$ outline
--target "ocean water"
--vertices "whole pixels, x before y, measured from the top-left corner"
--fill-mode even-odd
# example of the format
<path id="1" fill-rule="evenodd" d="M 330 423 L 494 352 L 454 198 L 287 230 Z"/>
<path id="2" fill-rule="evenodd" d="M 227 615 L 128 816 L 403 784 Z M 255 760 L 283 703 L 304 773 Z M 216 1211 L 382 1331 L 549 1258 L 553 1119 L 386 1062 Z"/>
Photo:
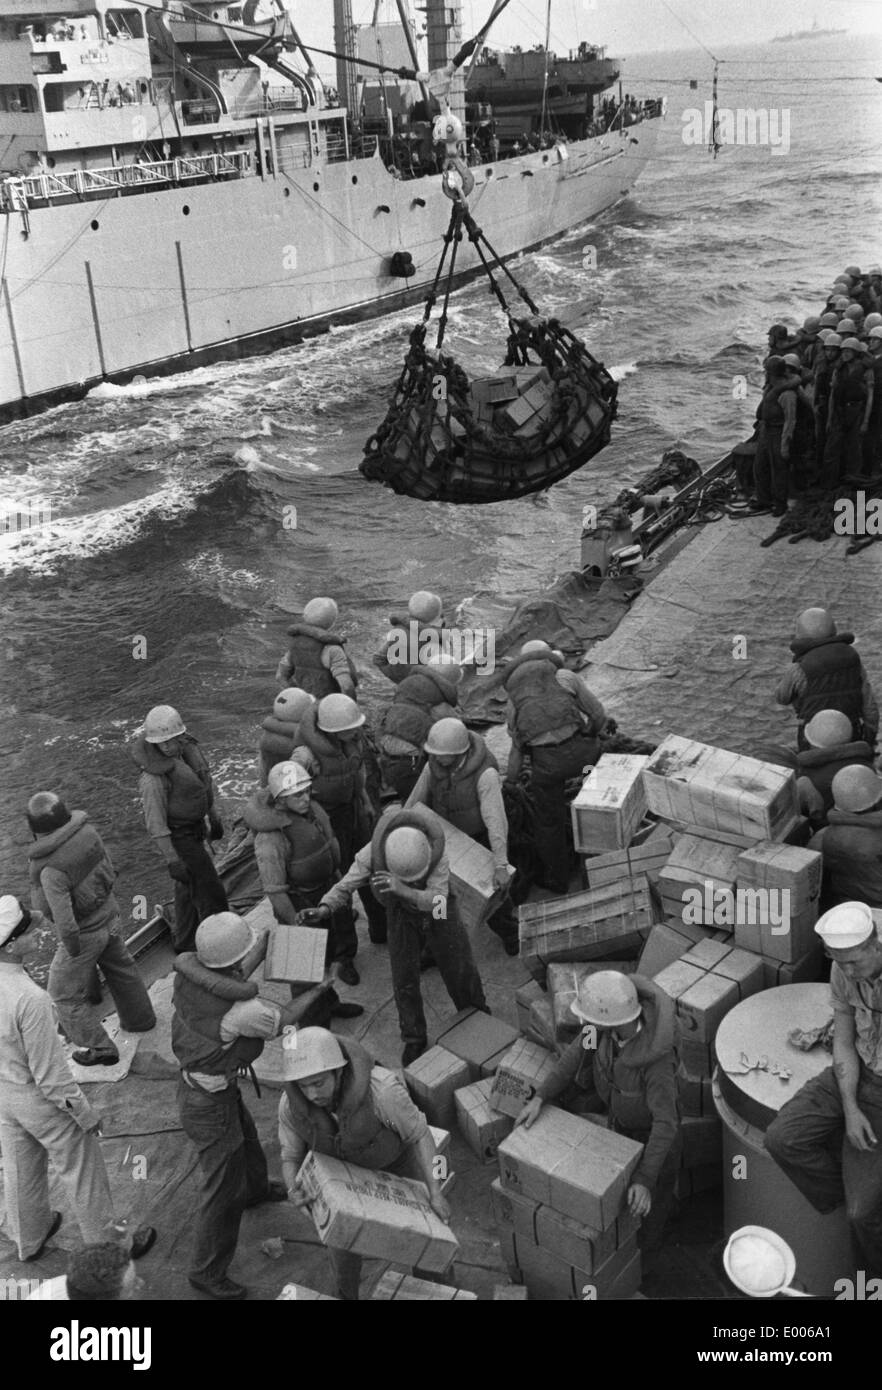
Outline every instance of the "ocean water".
<path id="1" fill-rule="evenodd" d="M 512 267 L 544 311 L 559 314 L 621 378 L 620 412 L 610 447 L 578 474 L 543 497 L 476 508 L 410 502 L 362 480 L 356 470 L 364 441 L 381 418 L 417 310 L 334 332 L 297 348 L 127 388 L 99 387 L 85 400 L 0 429 L 3 501 L 51 500 L 51 524 L 0 540 L 0 693 L 4 791 L 0 803 L 0 892 L 26 892 L 24 803 L 33 791 L 50 787 L 94 814 L 122 873 L 121 896 L 169 897 L 169 882 L 146 841 L 126 741 L 155 702 L 174 703 L 209 754 L 228 819 L 253 783 L 257 729 L 275 694 L 274 671 L 291 619 L 315 593 L 337 598 L 350 650 L 363 671 L 367 707 L 379 709 L 390 689 L 369 664 L 393 612 L 414 588 L 437 589 L 469 625 L 502 623 L 515 604 L 578 563 L 581 507 L 608 499 L 677 446 L 707 465 L 750 431 L 768 323 L 802 321 L 845 263 L 881 260 L 879 159 L 882 131 L 882 54 L 837 39 L 723 51 L 718 102 L 726 108 L 771 109 L 789 122 L 789 151 L 727 145 L 716 159 L 683 141 L 683 112 L 710 99 L 710 62 L 702 52 L 637 57 L 626 65 L 626 89 L 640 95 L 665 94 L 669 105 L 655 160 L 622 204 Z M 478 284 L 453 299 L 449 342 L 468 364 L 490 369 L 499 362 L 505 332 Z M 585 246 L 595 248 L 597 269 L 582 269 Z M 738 398 L 737 378 L 748 380 L 748 398 Z"/>

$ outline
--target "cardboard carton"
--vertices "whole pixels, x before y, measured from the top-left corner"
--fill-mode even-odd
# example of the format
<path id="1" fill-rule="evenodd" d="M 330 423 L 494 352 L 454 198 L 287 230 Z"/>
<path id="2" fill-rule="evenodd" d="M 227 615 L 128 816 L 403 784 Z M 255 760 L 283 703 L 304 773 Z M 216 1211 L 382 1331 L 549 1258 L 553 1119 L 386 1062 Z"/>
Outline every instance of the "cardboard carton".
<path id="1" fill-rule="evenodd" d="M 505 890 L 495 888 L 493 883 L 494 863 L 491 851 L 442 818 L 438 816 L 444 831 L 447 855 L 450 867 L 450 891 L 454 895 L 460 920 L 471 940 L 504 899 Z"/>
<path id="2" fill-rule="evenodd" d="M 598 959 L 640 948 L 653 923 L 654 911 L 645 874 L 632 880 L 587 890 L 570 896 L 520 906 L 518 910 L 521 956 L 534 978 L 543 978 L 547 967 L 551 962 Z"/>
<path id="3" fill-rule="evenodd" d="M 650 757 L 642 773 L 647 809 L 664 819 L 773 840 L 779 831 L 798 815 L 795 774 L 790 770 L 674 735 L 668 735 Z"/>
<path id="4" fill-rule="evenodd" d="M 425 1052 L 404 1070 L 404 1080 L 415 1103 L 433 1125 L 449 1130 L 455 1119 L 454 1093 L 472 1079 L 468 1064 L 444 1048 L 436 1045 Z"/>
<path id="5" fill-rule="evenodd" d="M 796 846 L 764 841 L 741 854 L 738 863 L 738 887 L 742 905 L 735 931 L 736 944 L 788 963 L 795 963 L 816 943 L 813 930 L 818 914 L 821 880 L 821 854 Z"/>
<path id="6" fill-rule="evenodd" d="M 725 935 L 722 931 L 676 921 L 667 920 L 652 927 L 645 943 L 635 970 L 644 977 L 654 978 L 666 967 L 682 957 L 692 946 L 705 939 L 722 939 Z"/>
<path id="7" fill-rule="evenodd" d="M 736 868 L 740 851 L 735 847 L 721 844 L 709 839 L 683 834 L 658 875 L 658 889 L 667 916 L 673 918 L 682 917 L 688 906 L 688 919 L 709 927 L 721 927 L 731 933 L 732 926 L 715 921 L 714 900 L 717 893 L 733 893 L 736 885 Z"/>
<path id="8" fill-rule="evenodd" d="M 506 1285 L 494 1285 L 493 1292 L 493 1301 L 528 1301 L 528 1291 L 525 1285 L 521 1284 L 510 1284 Z"/>
<path id="9" fill-rule="evenodd" d="M 370 1295 L 372 1301 L 477 1301 L 477 1295 L 472 1292 L 410 1276 L 388 1268 L 374 1286 Z"/>
<path id="10" fill-rule="evenodd" d="M 585 887 L 594 888 L 642 873 L 646 875 L 651 885 L 655 885 L 661 870 L 666 864 L 674 848 L 677 838 L 672 830 L 652 822 L 653 832 L 640 844 L 633 842 L 628 848 L 598 855 L 590 855 L 582 860 Z M 661 836 L 653 833 L 659 829 L 663 830 Z"/>
<path id="11" fill-rule="evenodd" d="M 456 1256 L 458 1244 L 453 1232 L 432 1212 L 424 1184 L 389 1174 L 360 1168 L 312 1150 L 299 1169 L 298 1181 L 312 1200 L 308 1209 L 323 1245 L 419 1267 L 430 1272 L 444 1272 Z"/>
<path id="12" fill-rule="evenodd" d="M 593 1228 L 516 1193 L 504 1189 L 498 1178 L 490 1188 L 491 1208 L 497 1225 L 503 1229 L 508 1228 L 566 1263 L 590 1273 L 602 1265 L 620 1247 L 630 1241 L 639 1229 L 641 1220 L 632 1216 L 624 1205 L 618 1218 L 604 1230 Z"/>
<path id="13" fill-rule="evenodd" d="M 472 1152 L 484 1163 L 495 1163 L 499 1143 L 512 1131 L 514 1121 L 508 1114 L 501 1113 L 491 1105 L 490 1094 L 493 1084 L 493 1078 L 486 1078 L 458 1090 L 454 1096 L 458 1125 L 462 1135 Z"/>
<path id="14" fill-rule="evenodd" d="M 554 1070 L 557 1059 L 556 1055 L 534 1042 L 519 1038 L 503 1056 L 493 1078 L 489 1102 L 497 1111 L 514 1119 Z"/>
<path id="15" fill-rule="evenodd" d="M 322 981 L 325 971 L 325 959 L 328 935 L 327 929 L 277 923 L 271 928 L 264 970 L 264 979 L 268 982 L 286 982 L 300 984 L 316 984 Z"/>
<path id="16" fill-rule="evenodd" d="M 707 1046 L 711 1044 L 721 1021 L 733 1006 L 762 988 L 762 963 L 759 957 L 735 948 L 727 948 L 724 942 L 706 940 L 697 944 L 678 961 L 667 967 L 655 977 L 655 982 L 675 1001 L 678 1027 L 682 1035 Z"/>
<path id="17" fill-rule="evenodd" d="M 605 1229 L 616 1219 L 631 1176 L 642 1154 L 642 1146 L 625 1137 L 600 1128 L 547 1104 L 531 1127 L 515 1129 L 499 1146 L 500 1177 L 504 1188 L 524 1195 L 596 1229 Z"/>
<path id="18" fill-rule="evenodd" d="M 515 1002 L 518 1026 L 521 1033 L 525 1033 L 529 1025 L 530 1006 L 536 1000 L 545 999 L 545 992 L 540 984 L 535 979 L 531 979 L 515 990 Z"/>
<path id="19" fill-rule="evenodd" d="M 543 993 L 542 997 L 533 1001 L 529 1010 L 529 1019 L 526 1035 L 529 1040 L 535 1042 L 551 1051 L 556 1049 L 555 1029 L 552 1005 L 549 997 Z"/>
<path id="20" fill-rule="evenodd" d="M 476 1081 L 485 1076 L 492 1076 L 501 1059 L 501 1055 L 518 1040 L 517 1030 L 502 1020 L 475 1009 L 464 1009 L 457 1014 L 444 1026 L 437 1039 L 437 1044 L 465 1062 L 469 1074 L 467 1080 Z"/>
<path id="21" fill-rule="evenodd" d="M 676 1071 L 676 1080 L 679 1103 L 682 1116 L 696 1118 L 716 1115 L 716 1110 L 713 1102 L 712 1073 L 692 1073 L 681 1060 Z"/>
<path id="22" fill-rule="evenodd" d="M 518 381 L 515 372 L 504 369 L 491 376 L 472 379 L 470 383 L 470 395 L 474 401 L 495 405 L 515 399 L 518 394 Z"/>
<path id="23" fill-rule="evenodd" d="M 646 803 L 641 774 L 649 759 L 643 756 L 622 754 L 603 754 L 596 765 L 587 776 L 571 807 L 574 842 L 578 852 L 593 853 L 626 848 L 645 814 Z"/>
<path id="24" fill-rule="evenodd" d="M 340 1301 L 330 1296 L 321 1294 L 304 1286 L 294 1283 L 288 1283 L 283 1288 L 275 1301 Z"/>
<path id="25" fill-rule="evenodd" d="M 785 962 L 766 956 L 762 956 L 763 988 L 768 989 L 782 985 L 794 983 L 815 982 L 821 978 L 824 967 L 824 954 L 820 940 L 816 938 L 817 944 L 809 948 L 804 955 L 794 962 Z"/>
<path id="26" fill-rule="evenodd" d="M 582 1301 L 626 1298 L 638 1290 L 641 1277 L 639 1252 L 634 1238 L 589 1275 L 582 1269 L 568 1264 L 553 1253 L 537 1245 L 524 1236 L 513 1232 L 503 1231 L 500 1237 L 500 1247 L 509 1272 L 520 1276 L 529 1291 L 530 1298 L 540 1301 Z"/>

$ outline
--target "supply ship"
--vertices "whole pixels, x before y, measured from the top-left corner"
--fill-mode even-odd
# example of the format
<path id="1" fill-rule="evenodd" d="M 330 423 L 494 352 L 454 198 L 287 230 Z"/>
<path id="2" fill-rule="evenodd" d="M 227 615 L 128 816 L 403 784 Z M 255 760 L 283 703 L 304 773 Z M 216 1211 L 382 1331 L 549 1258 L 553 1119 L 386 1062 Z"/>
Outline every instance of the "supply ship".
<path id="1" fill-rule="evenodd" d="M 269 349 L 343 323 L 400 309 L 424 296 L 433 279 L 450 211 L 432 126 L 441 108 L 420 73 L 415 30 L 401 2 L 402 23 L 355 30 L 349 0 L 334 0 L 337 90 L 325 85 L 280 0 L 138 3 L 127 0 L 68 0 L 62 13 L 58 0 L 1 0 L 0 25 L 0 421 L 82 395 L 102 380 L 120 383 Z M 653 152 L 664 103 L 598 97 L 618 81 L 618 65 L 584 46 L 564 61 L 552 53 L 481 56 L 470 92 L 464 72 L 456 71 L 443 100 L 463 125 L 462 153 L 475 180 L 469 205 L 500 260 L 507 260 L 589 220 L 627 194 Z M 460 6 L 426 0 L 429 75 L 450 65 L 462 45 Z M 481 269 L 475 248 L 461 246 L 456 279 L 459 285 Z"/>
<path id="2" fill-rule="evenodd" d="M 772 38 L 771 42 L 794 42 L 809 39 L 817 39 L 843 35 L 847 33 L 847 29 L 833 28 L 821 28 L 816 18 L 811 28 L 799 31 L 792 31 L 786 34 L 777 35 Z"/>

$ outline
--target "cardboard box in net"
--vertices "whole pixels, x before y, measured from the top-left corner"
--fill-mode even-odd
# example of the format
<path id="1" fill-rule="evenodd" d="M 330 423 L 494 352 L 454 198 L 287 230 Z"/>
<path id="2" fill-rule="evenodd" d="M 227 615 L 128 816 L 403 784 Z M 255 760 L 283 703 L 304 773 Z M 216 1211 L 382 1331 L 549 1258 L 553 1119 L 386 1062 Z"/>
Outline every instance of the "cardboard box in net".
<path id="1" fill-rule="evenodd" d="M 571 804 L 573 834 L 576 851 L 584 853 L 595 853 L 626 848 L 645 815 L 646 803 L 641 774 L 648 760 L 645 756 L 622 754 L 603 754 L 596 765 L 586 777 L 578 794 Z"/>
<path id="2" fill-rule="evenodd" d="M 647 808 L 653 813 L 667 820 L 767 839 L 777 839 L 781 830 L 798 815 L 798 807 L 795 774 L 788 769 L 670 734 L 652 754 L 642 772 Z"/>
<path id="3" fill-rule="evenodd" d="M 502 1020 L 475 1009 L 465 1009 L 456 1014 L 444 1027 L 436 1040 L 437 1044 L 464 1061 L 469 1071 L 468 1080 L 474 1081 L 493 1074 L 503 1054 L 518 1040 L 517 1030 Z"/>
<path id="4" fill-rule="evenodd" d="M 565 1048 L 579 1033 L 583 1025 L 571 1009 L 583 980 L 596 972 L 613 970 L 625 974 L 634 973 L 635 961 L 600 961 L 595 962 L 553 963 L 548 967 L 547 984 L 552 1006 L 556 1043 Z"/>
<path id="5" fill-rule="evenodd" d="M 490 1103 L 497 1111 L 514 1119 L 519 1115 L 524 1105 L 535 1095 L 539 1086 L 553 1073 L 557 1059 L 556 1055 L 534 1042 L 519 1038 L 503 1056 L 492 1080 Z"/>
<path id="6" fill-rule="evenodd" d="M 271 928 L 264 970 L 264 979 L 268 982 L 284 982 L 304 984 L 319 984 L 325 976 L 325 958 L 328 935 L 327 929 L 277 923 Z"/>
<path id="7" fill-rule="evenodd" d="M 632 1216 L 624 1205 L 618 1218 L 604 1230 L 595 1229 L 521 1195 L 504 1189 L 500 1180 L 496 1179 L 490 1188 L 491 1208 L 498 1227 L 513 1231 L 563 1261 L 590 1273 L 605 1263 L 618 1248 L 628 1242 L 640 1228 L 640 1219 Z"/>
<path id="8" fill-rule="evenodd" d="M 518 910 L 521 957 L 534 978 L 542 979 L 550 962 L 598 959 L 640 948 L 654 921 L 654 910 L 645 874 L 632 879 L 564 897 L 520 906 Z"/>
<path id="9" fill-rule="evenodd" d="M 730 948 L 723 942 L 708 940 L 698 943 L 678 961 L 667 967 L 655 977 L 655 981 L 675 1002 L 678 1026 L 681 1033 L 696 1042 L 710 1045 L 723 1018 L 737 1003 L 762 989 L 763 972 L 761 958 L 734 947 Z"/>
<path id="10" fill-rule="evenodd" d="M 821 884 L 822 861 L 819 852 L 765 840 L 741 854 L 738 861 L 738 888 L 739 910 L 735 932 L 736 944 L 779 960 L 794 963 L 815 945 L 814 926 L 817 919 Z"/>
<path id="11" fill-rule="evenodd" d="M 608 1131 L 547 1104 L 530 1128 L 519 1127 L 499 1145 L 500 1178 L 504 1188 L 551 1207 L 581 1223 L 599 1229 L 607 1228 L 618 1216 L 622 1198 L 642 1152 L 642 1146 L 623 1136 Z"/>
<path id="12" fill-rule="evenodd" d="M 454 895 L 460 920 L 471 939 L 505 898 L 505 890 L 494 888 L 494 861 L 491 851 L 442 818 L 438 817 L 445 834 L 446 851 L 450 867 L 450 891 Z"/>
<path id="13" fill-rule="evenodd" d="M 371 1291 L 370 1298 L 375 1301 L 477 1301 L 477 1295 L 472 1292 L 428 1281 L 389 1269 L 384 1272 Z"/>
<path id="14" fill-rule="evenodd" d="M 515 990 L 515 1003 L 519 1030 L 524 1034 L 529 1026 L 530 1005 L 536 1000 L 545 998 L 545 992 L 540 984 L 532 978 Z"/>
<path id="15" fill-rule="evenodd" d="M 404 1070 L 404 1080 L 414 1101 L 432 1124 L 447 1130 L 451 1128 L 455 1118 L 454 1092 L 469 1083 L 472 1075 L 467 1064 L 446 1049 L 436 1045 L 425 1052 Z"/>
<path id="16" fill-rule="evenodd" d="M 451 1229 L 437 1217 L 430 1206 L 424 1184 L 386 1173 L 361 1168 L 311 1150 L 298 1171 L 298 1181 L 312 1201 L 308 1209 L 322 1244 L 439 1273 L 444 1272 L 457 1255 L 458 1243 Z"/>
<path id="17" fill-rule="evenodd" d="M 514 1123 L 513 1119 L 493 1108 L 490 1102 L 490 1094 L 494 1079 L 489 1077 L 457 1090 L 454 1098 L 459 1129 L 469 1147 L 484 1163 L 495 1162 L 499 1143 L 511 1132 Z"/>

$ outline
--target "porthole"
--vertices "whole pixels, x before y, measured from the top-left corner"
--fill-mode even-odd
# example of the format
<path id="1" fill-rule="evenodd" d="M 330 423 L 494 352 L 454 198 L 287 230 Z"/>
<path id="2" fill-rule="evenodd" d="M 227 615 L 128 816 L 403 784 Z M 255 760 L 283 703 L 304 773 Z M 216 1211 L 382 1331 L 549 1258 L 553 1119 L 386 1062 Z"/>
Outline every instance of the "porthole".
<path id="1" fill-rule="evenodd" d="M 95 231 L 99 230 L 99 222 L 96 220 L 92 220 L 90 224 L 92 230 Z"/>

